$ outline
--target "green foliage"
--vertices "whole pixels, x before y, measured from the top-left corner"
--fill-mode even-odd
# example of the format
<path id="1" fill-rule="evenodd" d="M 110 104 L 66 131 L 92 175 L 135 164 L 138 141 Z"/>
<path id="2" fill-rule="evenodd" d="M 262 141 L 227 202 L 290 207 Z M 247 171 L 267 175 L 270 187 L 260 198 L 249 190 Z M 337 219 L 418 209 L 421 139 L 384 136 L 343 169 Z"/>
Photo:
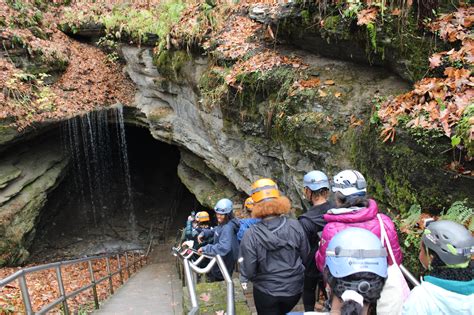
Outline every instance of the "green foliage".
<path id="1" fill-rule="evenodd" d="M 114 8 L 111 15 L 104 16 L 101 21 L 104 25 L 107 33 L 113 34 L 116 38 L 120 39 L 124 33 L 139 43 L 147 41 L 149 34 L 157 34 L 159 31 L 159 24 L 157 18 L 151 11 L 145 10 L 138 10 L 127 8 Z"/>
<path id="2" fill-rule="evenodd" d="M 421 270 L 418 260 L 419 247 L 423 230 L 419 224 L 422 218 L 422 207 L 418 204 L 413 204 L 408 211 L 399 216 L 394 218 L 394 222 L 401 232 L 400 234 L 400 244 L 404 253 L 404 264 L 408 269 L 416 274 L 418 274 Z M 467 200 L 456 201 L 446 210 L 442 212 L 438 220 L 448 220 L 465 225 L 471 232 L 474 232 L 474 221 L 473 217 L 474 209 L 468 206 L 467 205 Z"/>
<path id="3" fill-rule="evenodd" d="M 453 221 L 467 226 L 470 231 L 474 233 L 474 218 L 473 220 L 474 209 L 466 205 L 467 199 L 463 201 L 457 201 L 452 204 L 449 209 L 448 209 L 441 214 L 440 219 Z"/>
<path id="4" fill-rule="evenodd" d="M 154 55 L 153 61 L 161 75 L 170 80 L 174 82 L 179 82 L 181 77 L 180 72 L 185 63 L 191 60 L 191 58 L 186 51 L 175 51 L 161 50 L 159 53 Z"/>
<path id="5" fill-rule="evenodd" d="M 382 103 L 386 101 L 386 99 L 388 98 L 377 95 L 376 94 L 374 98 L 372 101 L 372 113 L 370 119 L 370 123 L 375 125 L 379 125 L 381 121 L 378 115 L 378 111 L 380 110 L 381 106 Z"/>
<path id="6" fill-rule="evenodd" d="M 370 23 L 366 25 L 367 31 L 372 50 L 375 51 L 377 50 L 377 34 L 376 27 L 374 23 Z"/>
<path id="7" fill-rule="evenodd" d="M 54 110 L 54 104 L 53 102 L 55 94 L 51 90 L 45 83 L 44 79 L 50 75 L 43 73 L 37 74 L 28 73 L 21 71 L 15 73 L 6 83 L 5 88 L 6 96 L 23 109 L 27 114 L 27 118 L 31 118 L 34 114 L 42 112 L 49 112 Z M 30 84 L 32 88 L 26 91 L 20 87 L 20 81 Z"/>
<path id="8" fill-rule="evenodd" d="M 456 132 L 452 139 L 452 146 L 459 145 L 463 144 L 467 151 L 467 155 L 474 158 L 474 142 L 470 134 L 472 124 L 473 123 L 469 121 L 472 120 L 474 116 L 474 103 L 465 108 L 463 115 L 456 128 Z"/>
<path id="9" fill-rule="evenodd" d="M 120 40 L 129 40 L 134 41 L 140 44 L 150 41 L 158 39 L 161 45 L 165 43 L 166 37 L 170 30 L 173 23 L 178 21 L 182 10 L 186 7 L 185 1 L 179 0 L 164 0 L 158 5 L 150 9 L 136 9 L 132 8 L 127 4 L 120 4 L 115 6 L 110 14 L 103 14 L 99 6 L 94 6 L 88 11 L 65 10 L 61 28 L 70 30 L 72 33 L 76 33 L 80 29 L 81 25 L 89 23 L 98 23 L 104 25 L 107 34 L 111 35 Z"/>
<path id="10" fill-rule="evenodd" d="M 202 98 L 201 104 L 206 108 L 212 108 L 218 105 L 223 102 L 225 97 L 228 93 L 228 87 L 225 81 L 225 76 L 229 73 L 230 68 L 212 67 L 202 75 L 199 82 L 198 87 L 200 91 Z"/>

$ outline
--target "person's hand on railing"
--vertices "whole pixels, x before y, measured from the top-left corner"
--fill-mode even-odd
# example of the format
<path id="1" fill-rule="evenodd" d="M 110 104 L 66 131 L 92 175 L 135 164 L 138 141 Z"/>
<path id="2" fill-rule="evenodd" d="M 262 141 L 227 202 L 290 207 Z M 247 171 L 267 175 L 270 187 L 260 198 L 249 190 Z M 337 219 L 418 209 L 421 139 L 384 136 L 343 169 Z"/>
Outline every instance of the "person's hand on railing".
<path id="1" fill-rule="evenodd" d="M 202 254 L 203 252 L 202 248 L 203 247 L 199 248 L 197 252 L 199 253 L 197 254 Z"/>
<path id="2" fill-rule="evenodd" d="M 197 240 L 199 244 L 203 243 L 204 234 L 203 236 L 203 234 L 200 234 L 197 236 Z"/>

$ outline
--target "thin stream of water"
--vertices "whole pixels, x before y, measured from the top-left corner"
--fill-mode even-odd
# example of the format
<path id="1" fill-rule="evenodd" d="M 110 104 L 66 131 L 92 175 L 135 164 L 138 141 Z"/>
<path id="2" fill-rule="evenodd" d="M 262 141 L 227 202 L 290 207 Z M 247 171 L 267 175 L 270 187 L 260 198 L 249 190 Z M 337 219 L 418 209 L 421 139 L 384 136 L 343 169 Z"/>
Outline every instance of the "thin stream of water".
<path id="1" fill-rule="evenodd" d="M 130 236 L 134 241 L 138 236 L 136 218 L 134 208 L 132 186 L 128 156 L 123 110 L 122 106 L 100 111 L 91 112 L 68 120 L 64 125 L 63 145 L 71 157 L 71 174 L 74 178 L 75 187 L 81 194 L 81 204 L 89 210 L 83 212 L 88 214 L 91 223 L 96 227 L 107 223 L 107 217 L 120 209 L 128 214 L 132 232 Z M 121 191 L 124 197 L 121 201 L 110 199 L 111 193 L 114 189 Z"/>

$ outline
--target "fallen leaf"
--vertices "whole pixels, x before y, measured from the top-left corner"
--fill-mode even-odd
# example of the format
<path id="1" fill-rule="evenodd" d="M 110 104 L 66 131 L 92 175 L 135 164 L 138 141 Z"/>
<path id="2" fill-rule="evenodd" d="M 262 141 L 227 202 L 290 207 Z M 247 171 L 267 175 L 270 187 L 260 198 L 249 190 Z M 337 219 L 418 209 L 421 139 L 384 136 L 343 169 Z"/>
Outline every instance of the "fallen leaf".
<path id="1" fill-rule="evenodd" d="M 333 85 L 336 83 L 332 80 L 327 80 L 323 82 L 325 83 L 323 84 L 329 85 Z"/>
<path id="2" fill-rule="evenodd" d="M 357 25 L 366 25 L 372 23 L 376 20 L 377 14 L 377 8 L 373 7 L 366 9 L 360 11 L 357 15 L 357 20 L 358 18 Z"/>
<path id="3" fill-rule="evenodd" d="M 336 92 L 335 91 L 334 96 L 337 98 L 341 97 L 342 93 L 340 92 Z"/>
<path id="4" fill-rule="evenodd" d="M 438 67 L 442 64 L 442 58 L 444 56 L 440 53 L 435 53 L 429 58 L 430 66 L 431 69 Z"/>
<path id="5" fill-rule="evenodd" d="M 322 97 L 326 97 L 327 95 L 327 93 L 320 89 L 317 91 L 319 92 L 319 96 Z"/>
<path id="6" fill-rule="evenodd" d="M 205 301 L 203 302 L 207 302 L 209 301 L 211 296 L 210 293 L 202 293 L 200 296 L 200 300 Z"/>

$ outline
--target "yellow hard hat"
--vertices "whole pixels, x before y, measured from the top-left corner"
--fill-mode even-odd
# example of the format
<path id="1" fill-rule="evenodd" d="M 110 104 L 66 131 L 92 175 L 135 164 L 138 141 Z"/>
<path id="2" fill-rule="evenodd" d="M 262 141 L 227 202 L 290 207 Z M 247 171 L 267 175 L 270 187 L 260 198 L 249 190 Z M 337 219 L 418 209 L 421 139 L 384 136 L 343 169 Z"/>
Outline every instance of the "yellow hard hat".
<path id="1" fill-rule="evenodd" d="M 252 198 L 253 197 L 249 197 L 245 200 L 244 205 L 244 207 L 248 209 L 248 210 L 252 210 L 252 209 L 254 206 L 254 202 Z"/>
<path id="2" fill-rule="evenodd" d="M 197 222 L 206 222 L 210 220 L 209 215 L 207 212 L 203 211 L 199 212 L 198 212 L 195 217 Z"/>
<path id="3" fill-rule="evenodd" d="M 260 179 L 254 182 L 251 187 L 251 197 L 255 204 L 267 199 L 280 197 L 280 193 L 278 189 L 277 185 L 272 179 L 264 178 L 265 179 Z"/>

